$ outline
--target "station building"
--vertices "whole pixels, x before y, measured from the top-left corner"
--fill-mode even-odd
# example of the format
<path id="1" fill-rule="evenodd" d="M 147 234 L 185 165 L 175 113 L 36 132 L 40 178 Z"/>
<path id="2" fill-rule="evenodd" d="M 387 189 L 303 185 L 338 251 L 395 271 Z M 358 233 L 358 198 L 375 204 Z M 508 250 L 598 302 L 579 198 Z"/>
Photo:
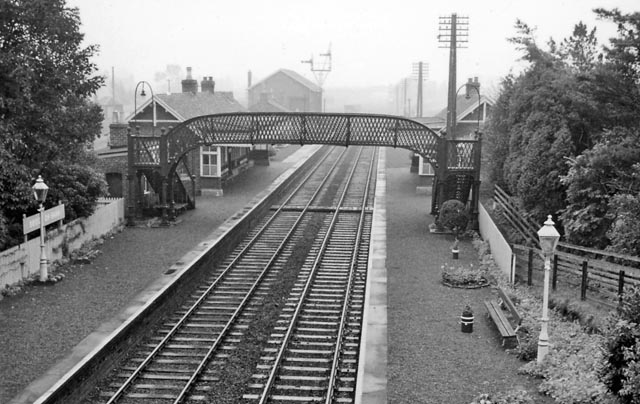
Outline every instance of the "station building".
<path id="1" fill-rule="evenodd" d="M 189 66 L 186 79 L 182 80 L 182 92 L 165 94 L 146 94 L 145 100 L 135 107 L 135 112 L 122 122 L 115 122 L 110 125 L 108 146 L 101 150 L 96 150 L 107 179 L 110 196 L 127 198 L 127 130 L 147 136 L 160 136 L 162 129 L 168 130 L 191 118 L 207 114 L 242 112 L 247 111 L 234 97 L 232 92 L 215 91 L 215 82 L 212 77 L 203 77 L 200 83 L 192 77 L 192 71 Z M 182 180 L 195 182 L 196 195 L 209 194 L 222 196 L 225 183 L 252 165 L 250 158 L 251 145 L 239 144 L 237 145 L 219 145 L 203 146 L 189 153 L 184 159 L 184 163 L 179 166 L 178 173 Z M 160 191 L 153 189 L 152 183 L 143 177 L 144 203 L 146 208 L 157 202 Z"/>
<path id="2" fill-rule="evenodd" d="M 269 112 L 255 109 L 260 107 L 271 108 L 284 108 L 284 111 L 274 111 L 277 112 L 322 112 L 322 89 L 317 85 L 305 77 L 294 71 L 286 69 L 280 69 L 253 85 L 249 84 L 248 95 L 248 106 L 251 111 L 260 112 Z"/>

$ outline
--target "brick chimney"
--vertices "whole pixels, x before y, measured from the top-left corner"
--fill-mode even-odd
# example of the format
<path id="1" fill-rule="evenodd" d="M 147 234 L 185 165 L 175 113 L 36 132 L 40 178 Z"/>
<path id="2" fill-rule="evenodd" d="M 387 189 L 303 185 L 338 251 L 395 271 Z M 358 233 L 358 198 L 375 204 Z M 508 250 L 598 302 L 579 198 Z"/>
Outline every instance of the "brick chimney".
<path id="1" fill-rule="evenodd" d="M 182 87 L 182 93 L 186 93 L 190 92 L 195 94 L 198 90 L 198 84 L 197 80 L 193 79 L 192 76 L 192 69 L 191 67 L 187 67 L 187 78 L 181 81 Z"/>
<path id="2" fill-rule="evenodd" d="M 203 92 L 207 92 L 214 93 L 215 89 L 215 80 L 214 82 L 212 76 L 206 77 L 208 76 L 204 76 L 202 81 L 201 82 L 201 91 Z"/>
<path id="3" fill-rule="evenodd" d="M 109 148 L 114 149 L 112 148 L 127 147 L 127 131 L 130 125 L 126 123 L 113 123 L 109 125 Z"/>
<path id="4" fill-rule="evenodd" d="M 469 78 L 467 83 L 465 83 L 466 98 L 477 97 L 479 94 L 480 88 L 480 84 L 477 77 L 472 78 Z M 475 87 L 477 89 L 477 93 L 473 88 L 471 87 Z"/>

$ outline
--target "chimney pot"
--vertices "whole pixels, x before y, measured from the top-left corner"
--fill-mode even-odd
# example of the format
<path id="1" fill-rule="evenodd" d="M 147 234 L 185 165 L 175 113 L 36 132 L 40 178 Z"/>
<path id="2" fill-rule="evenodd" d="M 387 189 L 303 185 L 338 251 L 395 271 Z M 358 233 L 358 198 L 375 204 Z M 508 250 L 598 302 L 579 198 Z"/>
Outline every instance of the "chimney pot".
<path id="1" fill-rule="evenodd" d="M 203 80 L 201 82 L 201 91 L 203 92 L 207 92 L 214 93 L 215 89 L 215 81 L 213 81 L 213 77 L 211 76 L 203 76 Z"/>
<path id="2" fill-rule="evenodd" d="M 182 87 L 182 92 L 185 93 L 191 92 L 192 93 L 197 93 L 198 86 L 198 82 L 192 78 L 192 69 L 191 67 L 187 67 L 187 75 L 186 79 L 181 81 Z"/>

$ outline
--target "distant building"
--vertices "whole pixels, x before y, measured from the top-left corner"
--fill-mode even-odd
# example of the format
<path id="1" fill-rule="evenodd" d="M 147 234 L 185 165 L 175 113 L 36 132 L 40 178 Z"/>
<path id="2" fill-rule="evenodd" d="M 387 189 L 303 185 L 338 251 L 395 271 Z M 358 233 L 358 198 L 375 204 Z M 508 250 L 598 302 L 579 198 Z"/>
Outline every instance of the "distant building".
<path id="1" fill-rule="evenodd" d="M 236 100 L 231 92 L 215 91 L 215 83 L 211 77 L 203 77 L 198 92 L 198 81 L 192 78 L 189 66 L 186 79 L 182 81 L 182 92 L 169 94 L 147 94 L 146 98 L 123 123 L 110 124 L 109 143 L 107 149 L 97 150 L 98 156 L 101 160 L 111 196 L 127 196 L 126 182 L 127 168 L 127 132 L 130 127 L 134 135 L 139 127 L 140 134 L 148 136 L 160 136 L 162 128 L 174 127 L 191 118 L 203 115 L 222 113 L 243 112 L 247 110 Z M 182 177 L 194 177 L 197 194 L 210 193 L 222 196 L 222 188 L 226 181 L 250 166 L 249 156 L 250 145 L 239 144 L 231 146 L 202 146 L 188 154 L 178 168 L 178 174 Z M 159 192 L 150 188 L 151 181 L 143 178 L 143 189 L 150 205 Z"/>
<path id="2" fill-rule="evenodd" d="M 257 112 L 322 112 L 322 89 L 317 85 L 296 72 L 286 69 L 280 69 L 257 83 L 249 87 L 248 94 L 248 107 L 250 111 Z M 278 109 L 285 109 L 285 111 L 277 110 Z"/>

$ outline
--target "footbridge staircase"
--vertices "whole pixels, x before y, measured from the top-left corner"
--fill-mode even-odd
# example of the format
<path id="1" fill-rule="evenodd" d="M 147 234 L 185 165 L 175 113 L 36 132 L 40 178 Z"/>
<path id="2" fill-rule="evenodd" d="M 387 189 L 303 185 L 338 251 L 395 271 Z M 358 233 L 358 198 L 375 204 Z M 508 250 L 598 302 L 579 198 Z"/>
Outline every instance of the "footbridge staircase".
<path id="1" fill-rule="evenodd" d="M 195 208 L 195 177 L 186 163 L 190 151 L 204 145 L 247 144 L 320 144 L 344 146 L 358 145 L 403 148 L 417 153 L 433 166 L 435 172 L 431 214 L 437 215 L 443 202 L 450 199 L 457 199 L 468 205 L 473 217 L 477 217 L 481 147 L 480 137 L 474 140 L 452 140 L 411 119 L 388 115 L 316 113 L 227 113 L 196 117 L 162 130 L 160 136 L 145 136 L 128 132 L 128 194 L 127 217 L 132 218 L 140 215 L 143 177 L 160 197 L 159 202 L 164 222 L 179 207 Z"/>

